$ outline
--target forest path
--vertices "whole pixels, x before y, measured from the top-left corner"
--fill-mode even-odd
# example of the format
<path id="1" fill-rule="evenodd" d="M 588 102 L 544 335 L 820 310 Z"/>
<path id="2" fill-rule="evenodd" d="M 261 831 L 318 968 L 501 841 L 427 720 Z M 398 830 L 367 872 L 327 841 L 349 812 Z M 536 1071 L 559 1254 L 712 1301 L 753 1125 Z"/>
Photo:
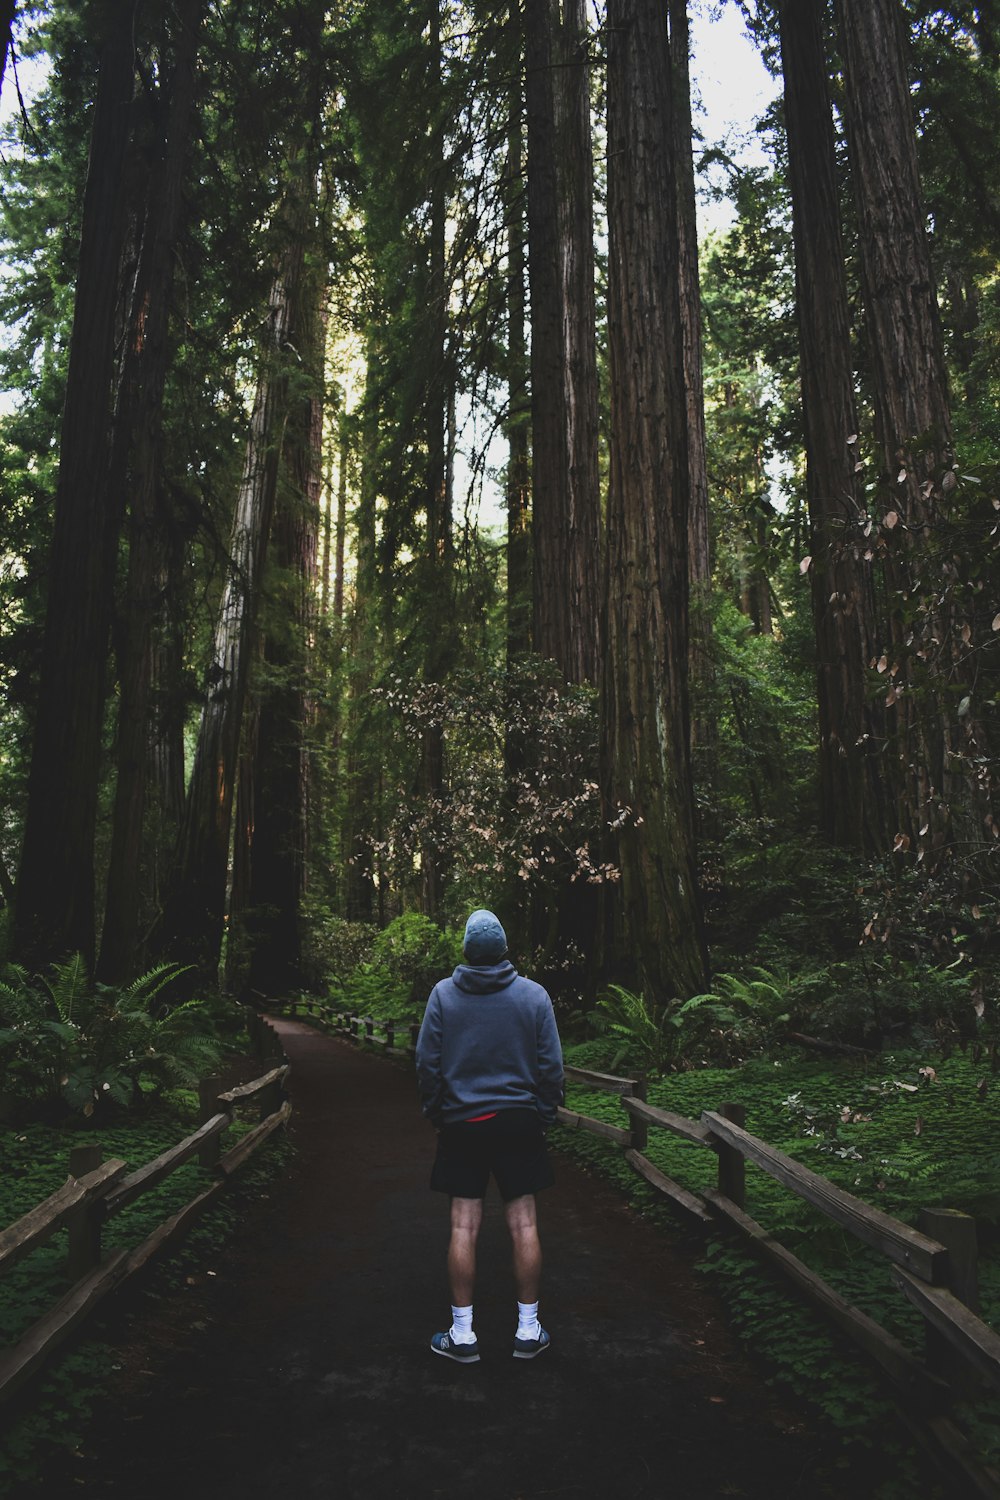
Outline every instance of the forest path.
<path id="1" fill-rule="evenodd" d="M 122 1365 L 74 1472 L 88 1495 L 222 1500 L 321 1497 L 325 1500 L 424 1500 L 467 1493 L 479 1500 L 560 1500 L 746 1497 L 854 1497 L 868 1493 L 855 1476 L 836 1467 L 837 1447 L 769 1391 L 725 1327 L 721 1308 L 692 1270 L 693 1250 L 638 1218 L 611 1187 L 557 1158 L 557 1185 L 539 1199 L 546 1264 L 541 1311 L 553 1347 L 533 1363 L 511 1359 L 514 1299 L 501 1208 L 491 1188 L 482 1235 L 476 1317 L 483 1362 L 464 1368 L 431 1354 L 429 1336 L 450 1321 L 445 1277 L 446 1201 L 426 1188 L 434 1136 L 418 1115 L 412 1072 L 291 1021 L 276 1022 L 292 1066 L 294 1160 L 251 1215 L 240 1241 L 174 1298 L 143 1306 L 120 1341 Z"/>

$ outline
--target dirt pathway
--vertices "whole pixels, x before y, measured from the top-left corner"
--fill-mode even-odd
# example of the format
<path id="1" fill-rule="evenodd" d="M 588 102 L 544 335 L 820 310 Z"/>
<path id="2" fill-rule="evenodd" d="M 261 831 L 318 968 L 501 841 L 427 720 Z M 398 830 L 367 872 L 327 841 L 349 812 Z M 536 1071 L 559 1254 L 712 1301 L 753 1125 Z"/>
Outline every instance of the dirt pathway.
<path id="1" fill-rule="evenodd" d="M 692 1254 L 633 1214 L 613 1189 L 558 1160 L 558 1185 L 539 1200 L 546 1265 L 541 1316 L 553 1339 L 552 1349 L 533 1363 L 511 1359 L 513 1294 L 500 1204 L 487 1199 L 475 1320 L 484 1358 L 477 1367 L 459 1367 L 430 1353 L 429 1335 L 449 1322 L 444 1266 L 447 1202 L 426 1189 L 434 1135 L 418 1116 L 412 1073 L 289 1021 L 277 1023 L 293 1068 L 295 1158 L 226 1258 L 158 1313 L 143 1309 L 122 1345 L 123 1366 L 76 1468 L 72 1493 L 144 1500 L 271 1500 L 363 1500 L 471 1496 L 476 1500 L 707 1499 L 714 1497 L 857 1497 L 867 1493 L 856 1475 L 836 1468 L 836 1447 L 769 1392 L 725 1329 L 721 1310 L 691 1270 Z"/>

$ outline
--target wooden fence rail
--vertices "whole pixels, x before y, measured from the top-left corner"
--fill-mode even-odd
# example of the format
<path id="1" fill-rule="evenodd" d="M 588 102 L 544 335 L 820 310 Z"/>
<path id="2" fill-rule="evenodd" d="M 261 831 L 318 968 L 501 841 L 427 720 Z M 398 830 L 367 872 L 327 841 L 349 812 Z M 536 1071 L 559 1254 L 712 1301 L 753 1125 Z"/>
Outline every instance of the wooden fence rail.
<path id="1" fill-rule="evenodd" d="M 64 1186 L 0 1233 L 0 1274 L 63 1228 L 68 1228 L 67 1268 L 72 1288 L 13 1345 L 0 1353 L 0 1403 L 4 1402 L 41 1369 L 50 1355 L 111 1291 L 141 1269 L 168 1244 L 175 1243 L 225 1187 L 230 1176 L 291 1114 L 291 1102 L 284 1093 L 289 1073 L 288 1063 L 283 1062 L 252 1082 L 220 1093 L 218 1080 L 205 1080 L 200 1089 L 203 1120 L 196 1132 L 130 1174 L 124 1160 L 100 1161 L 100 1147 L 80 1146 L 70 1152 L 70 1178 Z M 105 1223 L 194 1157 L 212 1170 L 213 1178 L 194 1198 L 131 1249 L 101 1250 Z M 262 1121 L 224 1154 L 219 1153 L 220 1136 L 232 1123 L 235 1107 L 256 1100 L 261 1104 Z M 281 1049 L 274 1029 L 267 1026 L 258 1037 L 259 1046 L 274 1057 Z"/>

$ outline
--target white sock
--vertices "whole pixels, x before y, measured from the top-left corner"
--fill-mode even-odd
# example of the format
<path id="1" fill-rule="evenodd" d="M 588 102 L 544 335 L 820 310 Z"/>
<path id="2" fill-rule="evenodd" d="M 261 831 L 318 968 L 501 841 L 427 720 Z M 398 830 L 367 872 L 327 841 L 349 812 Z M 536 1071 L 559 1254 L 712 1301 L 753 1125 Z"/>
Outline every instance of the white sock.
<path id="1" fill-rule="evenodd" d="M 473 1330 L 473 1304 L 465 1307 L 457 1307 L 453 1305 L 451 1309 L 453 1317 L 453 1322 L 450 1332 L 450 1337 L 455 1344 L 470 1344 L 477 1341 Z"/>
<path id="2" fill-rule="evenodd" d="M 524 1303 L 518 1302 L 518 1321 L 517 1338 L 533 1340 L 538 1338 L 540 1334 L 540 1326 L 537 1315 L 538 1311 L 538 1301 L 530 1303 Z"/>

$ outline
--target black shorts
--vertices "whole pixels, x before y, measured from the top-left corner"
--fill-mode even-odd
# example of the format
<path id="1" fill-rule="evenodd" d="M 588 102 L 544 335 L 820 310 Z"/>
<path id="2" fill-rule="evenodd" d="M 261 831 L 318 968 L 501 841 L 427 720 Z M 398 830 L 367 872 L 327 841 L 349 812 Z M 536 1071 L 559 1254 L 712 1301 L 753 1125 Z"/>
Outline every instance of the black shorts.
<path id="1" fill-rule="evenodd" d="M 431 1188 L 454 1197 L 479 1199 L 484 1198 L 491 1173 L 495 1179 L 503 1201 L 535 1193 L 554 1184 L 554 1175 L 547 1151 L 542 1123 L 536 1111 L 527 1107 L 502 1110 L 488 1119 L 443 1126 L 439 1133 L 437 1152 L 431 1175 Z"/>

